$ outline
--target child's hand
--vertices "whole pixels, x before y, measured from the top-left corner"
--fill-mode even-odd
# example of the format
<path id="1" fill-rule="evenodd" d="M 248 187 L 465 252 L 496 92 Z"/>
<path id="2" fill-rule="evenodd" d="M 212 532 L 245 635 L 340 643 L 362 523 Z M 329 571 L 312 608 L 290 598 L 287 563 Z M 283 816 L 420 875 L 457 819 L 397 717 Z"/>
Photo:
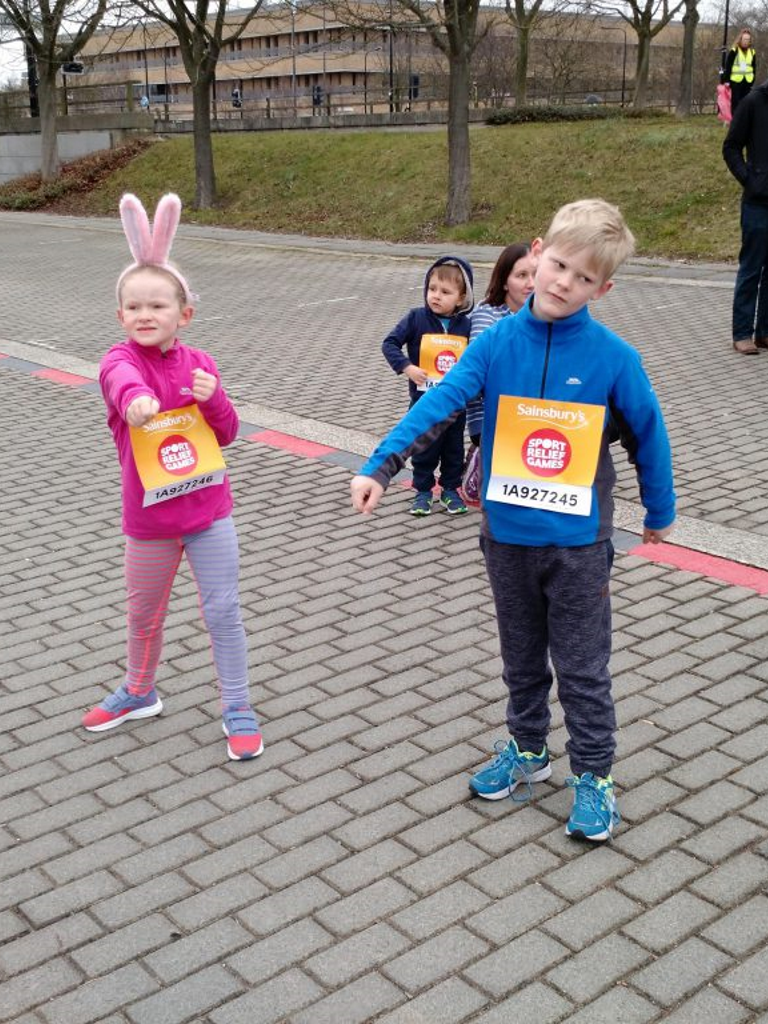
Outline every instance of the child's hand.
<path id="1" fill-rule="evenodd" d="M 648 528 L 644 528 L 643 535 L 643 544 L 657 544 L 663 542 L 665 539 L 671 532 L 673 528 L 672 524 L 662 529 L 652 530 Z"/>
<path id="2" fill-rule="evenodd" d="M 428 378 L 427 372 L 421 368 L 413 364 L 409 364 L 403 372 L 412 381 L 418 386 L 424 384 Z"/>
<path id="3" fill-rule="evenodd" d="M 159 412 L 160 408 L 159 402 L 154 398 L 148 395 L 146 396 L 141 396 L 133 401 L 128 407 L 125 417 L 128 424 L 133 427 L 141 427 L 151 419 Z"/>
<path id="4" fill-rule="evenodd" d="M 197 368 L 192 371 L 193 384 L 192 385 L 192 394 L 197 402 L 205 402 L 209 400 L 215 392 L 218 385 L 218 379 L 213 375 L 208 373 L 200 368 Z"/>
<path id="5" fill-rule="evenodd" d="M 355 510 L 364 514 L 370 514 L 377 505 L 384 492 L 383 486 L 369 476 L 357 475 L 351 481 L 350 486 L 352 505 Z"/>

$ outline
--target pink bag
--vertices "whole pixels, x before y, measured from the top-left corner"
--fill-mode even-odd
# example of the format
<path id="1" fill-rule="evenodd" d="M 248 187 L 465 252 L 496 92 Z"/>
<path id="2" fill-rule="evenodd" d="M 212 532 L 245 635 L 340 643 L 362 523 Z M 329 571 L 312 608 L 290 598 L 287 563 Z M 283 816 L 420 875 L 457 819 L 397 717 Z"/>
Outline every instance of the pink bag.
<path id="1" fill-rule="evenodd" d="M 480 447 L 471 446 L 466 459 L 461 484 L 459 490 L 466 504 L 472 507 L 479 507 L 481 490 L 480 473 Z"/>
<path id="2" fill-rule="evenodd" d="M 717 115 L 718 119 L 729 124 L 732 120 L 731 101 L 731 89 L 729 83 L 722 83 L 717 86 L 716 106 L 717 104 Z"/>

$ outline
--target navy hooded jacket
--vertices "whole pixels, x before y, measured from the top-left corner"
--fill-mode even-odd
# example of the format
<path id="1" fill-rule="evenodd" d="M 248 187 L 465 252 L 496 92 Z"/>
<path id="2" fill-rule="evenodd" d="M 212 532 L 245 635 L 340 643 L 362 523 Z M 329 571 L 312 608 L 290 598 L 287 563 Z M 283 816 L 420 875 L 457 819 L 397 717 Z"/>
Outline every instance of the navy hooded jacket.
<path id="1" fill-rule="evenodd" d="M 474 304 L 473 285 L 473 272 L 469 263 L 458 257 L 447 255 L 441 257 L 432 264 L 426 273 L 424 283 L 424 306 L 412 308 L 399 322 L 382 343 L 382 351 L 389 364 L 396 373 L 401 374 L 411 364 L 419 366 L 421 342 L 423 335 L 445 333 L 469 339 L 471 324 L 469 316 Z M 461 270 L 465 285 L 465 299 L 461 308 L 453 314 L 446 328 L 439 316 L 431 311 L 427 304 L 427 290 L 430 275 L 435 268 L 442 265 L 455 265 Z M 412 399 L 420 394 L 413 382 L 409 380 L 409 389 Z"/>

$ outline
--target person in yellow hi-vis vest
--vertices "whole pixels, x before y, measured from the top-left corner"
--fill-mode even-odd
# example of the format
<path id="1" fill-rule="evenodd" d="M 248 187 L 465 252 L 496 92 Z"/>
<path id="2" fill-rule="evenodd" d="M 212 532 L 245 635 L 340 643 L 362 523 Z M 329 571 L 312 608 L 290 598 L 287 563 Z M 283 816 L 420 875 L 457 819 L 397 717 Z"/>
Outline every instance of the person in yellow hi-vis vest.
<path id="1" fill-rule="evenodd" d="M 743 28 L 738 35 L 726 58 L 723 70 L 723 81 L 730 84 L 731 92 L 731 113 L 735 112 L 738 103 L 746 97 L 752 88 L 755 79 L 756 69 L 756 53 L 752 43 L 752 35 L 749 29 Z"/>

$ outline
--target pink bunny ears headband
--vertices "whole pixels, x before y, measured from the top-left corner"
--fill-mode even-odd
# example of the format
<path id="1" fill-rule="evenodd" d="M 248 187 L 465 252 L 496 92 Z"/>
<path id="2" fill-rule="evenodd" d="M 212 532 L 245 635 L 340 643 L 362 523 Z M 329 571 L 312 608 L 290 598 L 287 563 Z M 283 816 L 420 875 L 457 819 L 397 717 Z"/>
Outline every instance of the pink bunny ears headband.
<path id="1" fill-rule="evenodd" d="M 183 291 L 185 305 L 193 305 L 196 297 L 190 290 L 187 282 L 179 270 L 168 262 L 170 251 L 180 219 L 181 201 L 177 195 L 170 193 L 163 196 L 158 203 L 151 228 L 145 208 L 135 195 L 125 193 L 120 202 L 120 213 L 124 231 L 135 262 L 124 270 L 118 279 L 117 288 L 118 304 L 123 281 L 128 274 L 142 267 L 156 267 L 170 274 L 178 283 Z"/>

